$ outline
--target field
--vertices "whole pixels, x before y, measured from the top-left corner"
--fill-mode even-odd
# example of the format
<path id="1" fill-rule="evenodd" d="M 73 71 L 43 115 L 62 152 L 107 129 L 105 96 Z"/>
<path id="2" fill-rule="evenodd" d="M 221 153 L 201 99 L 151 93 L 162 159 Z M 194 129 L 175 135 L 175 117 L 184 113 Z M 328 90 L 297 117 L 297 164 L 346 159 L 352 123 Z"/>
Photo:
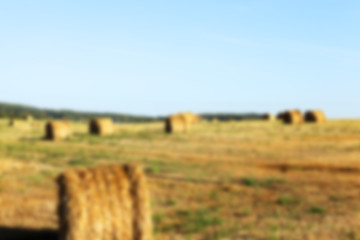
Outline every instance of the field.
<path id="1" fill-rule="evenodd" d="M 0 239 L 31 239 L 56 239 L 57 219 L 56 211 L 57 199 L 56 176 L 65 169 L 86 166 L 132 162 L 142 163 L 146 169 L 152 200 L 155 240 L 180 239 L 208 240 L 223 239 L 262 239 L 266 240 L 287 239 L 360 239 L 360 120 L 332 120 L 324 124 L 306 124 L 298 126 L 283 125 L 279 122 L 251 121 L 235 122 L 202 122 L 191 129 L 189 133 L 168 135 L 163 132 L 163 123 L 118 124 L 116 134 L 112 136 L 100 137 L 87 135 L 87 122 L 73 123 L 74 137 L 66 141 L 52 142 L 43 140 L 44 122 L 38 121 L 13 127 L 8 127 L 8 119 L 0 121 Z"/>

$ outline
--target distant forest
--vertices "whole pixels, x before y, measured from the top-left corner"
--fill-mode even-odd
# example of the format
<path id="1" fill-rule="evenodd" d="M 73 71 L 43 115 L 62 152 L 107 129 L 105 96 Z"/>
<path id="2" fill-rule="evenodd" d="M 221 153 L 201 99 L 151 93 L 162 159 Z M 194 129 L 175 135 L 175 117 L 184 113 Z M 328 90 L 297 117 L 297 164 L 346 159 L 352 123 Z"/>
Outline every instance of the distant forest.
<path id="1" fill-rule="evenodd" d="M 148 122 L 155 121 L 164 120 L 166 116 L 155 117 L 135 115 L 115 113 L 103 112 L 102 113 L 96 112 L 84 112 L 68 110 L 60 110 L 42 109 L 30 106 L 18 104 L 4 103 L 0 103 L 0 118 L 22 118 L 26 116 L 26 115 L 30 115 L 37 119 L 61 119 L 82 120 L 86 120 L 90 119 L 94 117 L 108 117 L 112 118 L 116 122 Z M 238 120 L 242 120 L 261 119 L 264 114 L 250 113 L 203 113 L 205 114 L 200 114 L 202 118 L 208 120 L 212 120 L 216 119 L 220 121 Z"/>

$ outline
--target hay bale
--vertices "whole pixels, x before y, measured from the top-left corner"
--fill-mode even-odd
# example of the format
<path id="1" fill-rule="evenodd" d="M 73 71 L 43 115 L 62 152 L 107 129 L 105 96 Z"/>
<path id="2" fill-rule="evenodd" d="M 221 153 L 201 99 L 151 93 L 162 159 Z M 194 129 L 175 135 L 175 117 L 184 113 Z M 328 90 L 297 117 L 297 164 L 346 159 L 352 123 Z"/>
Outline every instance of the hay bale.
<path id="1" fill-rule="evenodd" d="M 212 118 L 211 121 L 213 123 L 219 123 L 219 119 L 217 118 Z"/>
<path id="2" fill-rule="evenodd" d="M 182 117 L 187 125 L 190 125 L 195 124 L 199 122 L 201 118 L 200 115 L 197 115 L 191 112 L 186 112 L 182 113 L 177 114 Z"/>
<path id="3" fill-rule="evenodd" d="M 326 117 L 323 111 L 319 110 L 310 110 L 305 113 L 305 122 L 312 123 L 322 123 L 326 122 Z"/>
<path id="4" fill-rule="evenodd" d="M 187 125 L 183 117 L 178 115 L 170 115 L 165 121 L 165 132 L 168 133 L 173 133 L 186 132 L 187 130 Z"/>
<path id="5" fill-rule="evenodd" d="M 169 133 L 180 132 L 185 132 L 189 130 L 191 126 L 197 123 L 201 120 L 201 116 L 199 115 L 194 114 L 190 112 L 182 112 L 184 113 L 173 114 L 175 115 L 170 115 L 165 121 L 165 132 Z"/>
<path id="6" fill-rule="evenodd" d="M 147 187 L 146 180 L 141 167 L 137 165 L 125 165 L 123 166 L 103 166 L 87 169 L 69 170 L 59 176 L 57 180 L 59 188 L 59 203 L 58 207 L 60 240 L 83 240 L 87 239 L 96 240 L 150 240 L 152 237 L 152 227 L 149 197 Z"/>
<path id="7" fill-rule="evenodd" d="M 27 122 L 32 122 L 33 120 L 33 116 L 29 114 L 28 114 L 24 116 L 24 120 Z"/>
<path id="8" fill-rule="evenodd" d="M 16 119 L 12 118 L 11 120 L 10 118 L 9 125 L 10 127 L 20 129 L 28 129 L 30 127 L 30 123 L 25 121 L 21 119 Z"/>
<path id="9" fill-rule="evenodd" d="M 183 113 L 179 113 L 180 117 L 181 115 L 188 126 L 196 124 L 201 120 L 201 116 L 199 115 L 197 115 L 191 112 L 187 112 Z"/>
<path id="10" fill-rule="evenodd" d="M 71 129 L 71 125 L 69 121 L 65 120 L 55 120 L 57 121 L 52 120 L 54 121 L 49 121 L 45 126 L 45 138 L 49 140 L 58 140 L 65 139 L 71 137 L 72 133 Z"/>
<path id="11" fill-rule="evenodd" d="M 286 111 L 281 111 L 283 112 L 279 112 L 276 117 L 276 119 L 281 120 L 279 121 L 283 121 L 284 117 Z"/>
<path id="12" fill-rule="evenodd" d="M 300 124 L 304 122 L 303 116 L 300 110 L 290 110 L 285 112 L 284 113 L 283 118 L 283 122 L 287 124 Z"/>
<path id="13" fill-rule="evenodd" d="M 196 124 L 200 122 L 201 120 L 201 115 L 197 114 L 194 114 L 193 117 L 193 124 Z"/>
<path id="14" fill-rule="evenodd" d="M 275 120 L 275 116 L 274 115 L 270 113 L 267 113 L 263 115 L 262 118 L 263 120 L 270 121 L 274 121 Z"/>
<path id="15" fill-rule="evenodd" d="M 11 127 L 17 127 L 22 125 L 21 121 L 17 119 L 12 118 L 11 120 L 10 118 L 9 125 Z"/>
<path id="16" fill-rule="evenodd" d="M 109 135 L 114 133 L 114 124 L 111 118 L 95 118 L 91 120 L 89 124 L 89 131 L 91 134 L 102 135 Z"/>

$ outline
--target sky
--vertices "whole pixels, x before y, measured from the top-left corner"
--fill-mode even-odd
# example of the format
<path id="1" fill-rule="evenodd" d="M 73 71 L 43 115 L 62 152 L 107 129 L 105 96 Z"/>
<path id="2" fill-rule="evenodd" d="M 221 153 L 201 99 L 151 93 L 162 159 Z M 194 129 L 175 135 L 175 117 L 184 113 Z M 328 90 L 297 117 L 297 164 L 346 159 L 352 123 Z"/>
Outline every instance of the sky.
<path id="1" fill-rule="evenodd" d="M 279 111 L 292 108 L 306 109 L 323 109 L 330 118 L 360 118 L 359 98 L 360 80 L 360 1 L 320 0 L 252 0 L 217 0 L 145 1 L 43 0 L 0 0 L 0 101 L 25 104 L 43 108 L 66 109 L 89 111 L 106 111 L 157 116 L 181 111 L 234 113 L 255 112 L 270 112 L 275 114 Z"/>

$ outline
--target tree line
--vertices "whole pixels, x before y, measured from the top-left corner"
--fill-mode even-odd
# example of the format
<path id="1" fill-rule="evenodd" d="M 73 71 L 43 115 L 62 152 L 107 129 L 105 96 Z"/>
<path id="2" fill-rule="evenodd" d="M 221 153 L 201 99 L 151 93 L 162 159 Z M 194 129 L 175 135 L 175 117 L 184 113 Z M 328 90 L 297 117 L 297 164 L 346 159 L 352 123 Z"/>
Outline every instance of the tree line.
<path id="1" fill-rule="evenodd" d="M 94 117 L 107 117 L 111 118 L 116 122 L 148 122 L 164 120 L 167 116 L 160 116 L 156 117 L 136 115 L 125 114 L 105 112 L 100 113 L 92 112 L 85 112 L 69 110 L 61 110 L 43 109 L 25 105 L 8 103 L 0 103 L 0 118 L 23 118 L 27 115 L 30 115 L 37 119 L 59 119 L 82 120 L 86 120 L 90 119 Z M 227 121 L 232 120 L 242 120 L 261 119 L 264 114 L 250 113 L 206 113 L 200 114 L 202 119 L 209 120 Z"/>

